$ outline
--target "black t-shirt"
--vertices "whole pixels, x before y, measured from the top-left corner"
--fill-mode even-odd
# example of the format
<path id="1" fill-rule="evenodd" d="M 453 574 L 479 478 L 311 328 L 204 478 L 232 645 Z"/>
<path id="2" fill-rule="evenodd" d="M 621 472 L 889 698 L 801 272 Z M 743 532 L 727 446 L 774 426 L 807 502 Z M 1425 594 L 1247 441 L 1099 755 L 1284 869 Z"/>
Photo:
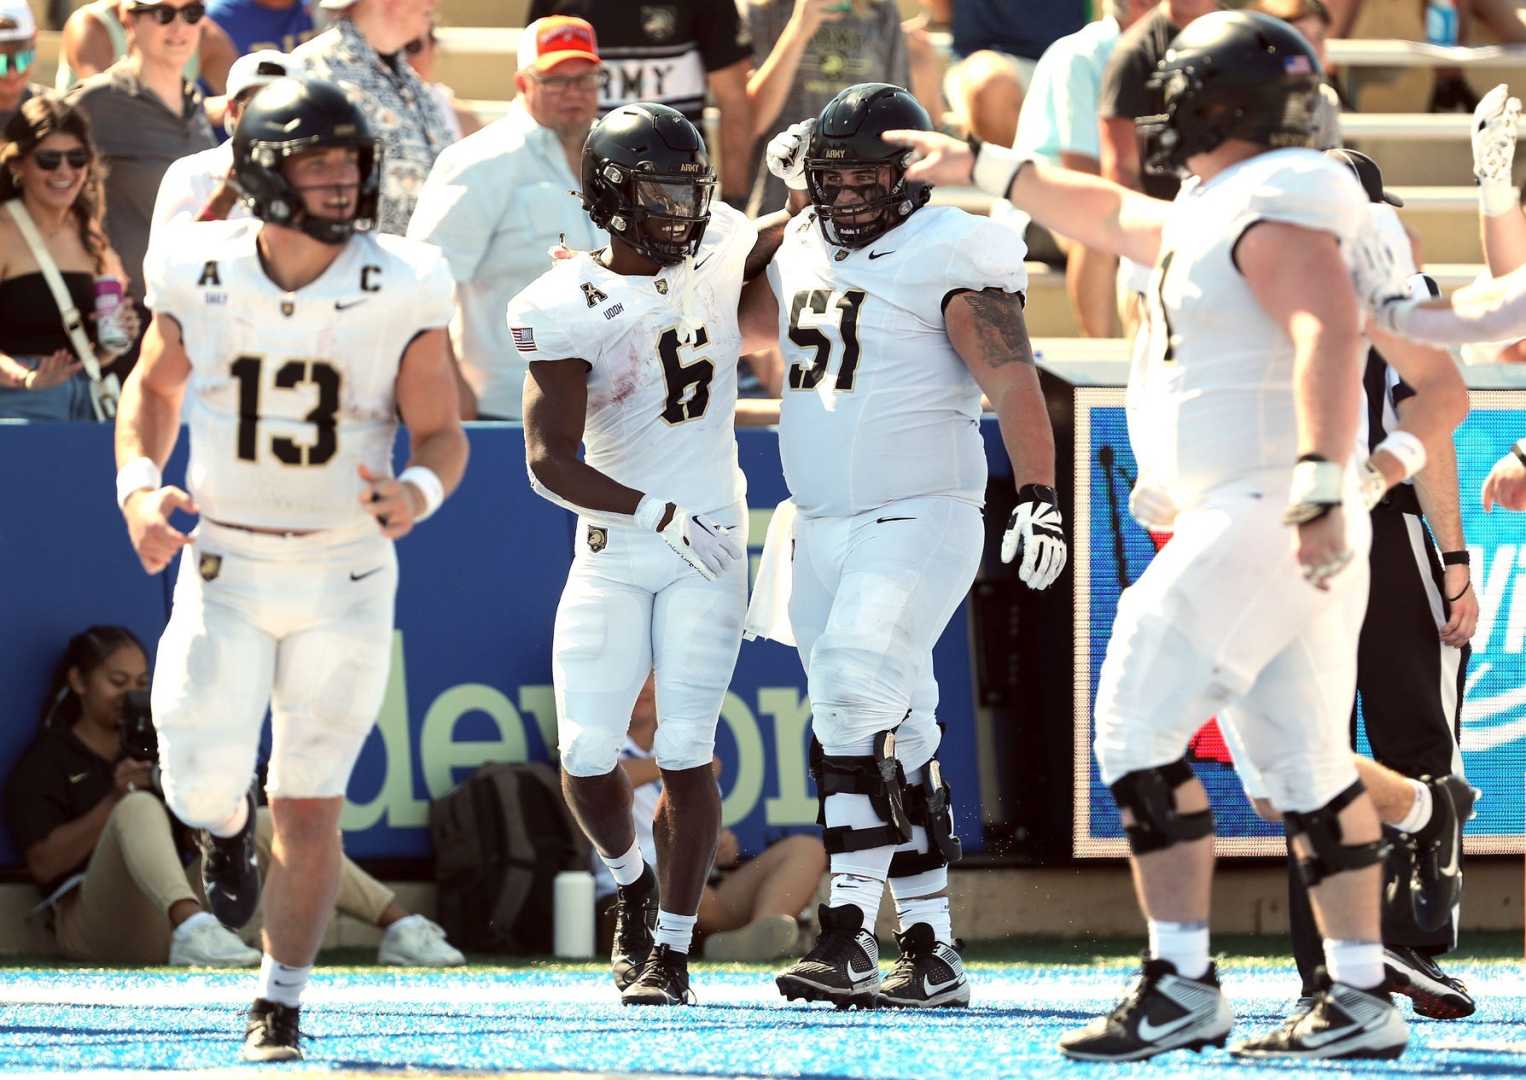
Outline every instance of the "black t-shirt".
<path id="1" fill-rule="evenodd" d="M 1164 111 L 1163 95 L 1159 91 L 1149 89 L 1147 84 L 1172 41 L 1180 31 L 1161 11 L 1155 10 L 1137 22 L 1121 37 L 1112 54 L 1104 74 L 1099 102 L 1099 117 L 1136 119 L 1142 116 L 1158 115 Z M 1151 196 L 1169 200 L 1174 198 L 1180 185 L 1179 178 L 1151 173 L 1143 170 L 1145 151 L 1142 139 L 1139 143 L 1143 190 Z"/>
<path id="2" fill-rule="evenodd" d="M 952 17 L 953 53 L 962 58 L 980 49 L 989 49 L 1037 61 L 1053 42 L 1080 29 L 1086 22 L 1086 8 L 1082 0 L 956 0 Z"/>
<path id="3" fill-rule="evenodd" d="M 604 69 L 600 93 L 601 113 L 633 101 L 656 101 L 682 111 L 701 130 L 707 87 L 706 75 L 751 57 L 750 42 L 733 0 L 672 0 L 652 4 L 639 0 L 532 0 L 526 22 L 554 14 L 581 17 L 594 27 Z"/>
<path id="4" fill-rule="evenodd" d="M 42 732 L 18 761 L 6 782 L 4 794 L 5 821 L 18 850 L 24 852 L 58 827 L 86 815 L 111 793 L 114 785 L 115 765 L 89 748 L 68 728 L 51 728 Z M 88 858 L 51 881 L 38 883 L 44 894 L 49 894 L 69 877 L 84 870 Z"/>

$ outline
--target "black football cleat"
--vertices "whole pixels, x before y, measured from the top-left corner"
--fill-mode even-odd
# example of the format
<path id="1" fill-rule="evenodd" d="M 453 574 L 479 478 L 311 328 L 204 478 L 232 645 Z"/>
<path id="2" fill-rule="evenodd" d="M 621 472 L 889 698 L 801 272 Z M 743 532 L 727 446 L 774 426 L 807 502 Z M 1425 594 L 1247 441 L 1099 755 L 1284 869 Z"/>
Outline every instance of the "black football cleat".
<path id="1" fill-rule="evenodd" d="M 242 1054 L 244 1061 L 269 1062 L 301 1060 L 303 1056 L 299 1046 L 299 1023 L 300 1009 L 257 997 L 247 1013 L 246 1031 Z"/>
<path id="2" fill-rule="evenodd" d="M 1109 1013 L 1060 1038 L 1059 1048 L 1065 1056 L 1076 1060 L 1123 1062 L 1138 1061 L 1181 1048 L 1196 1051 L 1209 1046 L 1223 1047 L 1233 1023 L 1233 1014 L 1220 986 L 1213 963 L 1201 978 L 1193 979 L 1180 976 L 1170 961 L 1146 958 L 1138 978 L 1122 1001 Z"/>
<path id="3" fill-rule="evenodd" d="M 638 880 L 630 885 L 617 887 L 616 918 L 611 960 L 611 971 L 618 990 L 623 993 L 637 978 L 643 965 L 652 951 L 653 941 L 659 906 L 658 882 L 652 869 L 648 864 Z"/>
<path id="4" fill-rule="evenodd" d="M 937 941 L 929 924 L 918 923 L 895 936 L 901 954 L 891 972 L 882 982 L 879 1001 L 882 1006 L 912 1008 L 964 1007 L 970 1003 L 970 987 L 956 943 L 952 945 Z"/>
<path id="5" fill-rule="evenodd" d="M 1464 823 L 1473 817 L 1478 793 L 1460 774 L 1449 774 L 1439 778 L 1422 777 L 1432 794 L 1432 817 L 1425 827 L 1408 839 L 1414 850 L 1410 897 L 1415 922 L 1423 931 L 1434 932 L 1446 926 L 1461 898 L 1462 876 L 1460 864 Z"/>
<path id="6" fill-rule="evenodd" d="M 255 846 L 256 808 L 253 787 L 246 795 L 248 815 L 244 826 L 237 835 L 226 838 L 216 837 L 202 829 L 198 838 L 202 855 L 201 876 L 208 909 L 224 925 L 236 930 L 246 925 L 253 916 L 259 904 L 261 885 Z"/>
<path id="7" fill-rule="evenodd" d="M 1236 1057 L 1262 1059 L 1395 1059 L 1401 1055 L 1407 1044 L 1407 1024 L 1383 987 L 1365 990 L 1332 981 L 1323 975 L 1321 990 L 1315 995 L 1312 1007 L 1266 1035 L 1240 1043 L 1230 1050 Z"/>
<path id="8" fill-rule="evenodd" d="M 1461 980 L 1444 973 L 1433 958 L 1413 948 L 1396 946 L 1384 948 L 1384 964 L 1390 987 L 1396 992 L 1411 998 L 1416 1014 L 1431 1019 L 1445 1020 L 1463 1018 L 1476 1012 L 1476 1005 L 1467 988 Z"/>
<path id="9" fill-rule="evenodd" d="M 821 934 L 814 948 L 775 979 L 780 992 L 787 1000 L 829 1001 L 841 1010 L 851 1007 L 872 1008 L 877 1005 L 881 987 L 878 943 L 873 933 L 863 927 L 863 911 L 851 903 L 831 908 L 824 904 L 819 907 Z"/>
<path id="10" fill-rule="evenodd" d="M 693 1005 L 696 999 L 690 987 L 686 953 L 675 951 L 665 944 L 654 946 L 634 980 L 621 994 L 621 1005 L 652 1006 Z"/>

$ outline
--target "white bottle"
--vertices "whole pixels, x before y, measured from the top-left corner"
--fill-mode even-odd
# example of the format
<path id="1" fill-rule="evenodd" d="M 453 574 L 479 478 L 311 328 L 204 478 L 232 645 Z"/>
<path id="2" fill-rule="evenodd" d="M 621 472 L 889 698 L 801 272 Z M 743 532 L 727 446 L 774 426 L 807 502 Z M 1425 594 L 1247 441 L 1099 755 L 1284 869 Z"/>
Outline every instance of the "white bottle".
<path id="1" fill-rule="evenodd" d="M 553 950 L 556 956 L 567 958 L 592 958 L 595 953 L 595 884 L 593 875 L 584 869 L 560 872 L 554 880 L 554 941 Z"/>

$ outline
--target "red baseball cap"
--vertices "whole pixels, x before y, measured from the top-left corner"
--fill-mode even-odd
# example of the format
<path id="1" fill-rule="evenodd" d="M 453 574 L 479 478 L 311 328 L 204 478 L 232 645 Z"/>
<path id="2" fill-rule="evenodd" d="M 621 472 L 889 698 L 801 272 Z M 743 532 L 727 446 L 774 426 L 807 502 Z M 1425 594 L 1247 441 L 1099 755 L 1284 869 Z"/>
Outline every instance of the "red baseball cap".
<path id="1" fill-rule="evenodd" d="M 591 24 L 581 18 L 559 15 L 552 15 L 535 20 L 522 30 L 519 38 L 518 65 L 520 70 L 545 71 L 568 60 L 586 60 L 599 64 L 595 31 Z"/>

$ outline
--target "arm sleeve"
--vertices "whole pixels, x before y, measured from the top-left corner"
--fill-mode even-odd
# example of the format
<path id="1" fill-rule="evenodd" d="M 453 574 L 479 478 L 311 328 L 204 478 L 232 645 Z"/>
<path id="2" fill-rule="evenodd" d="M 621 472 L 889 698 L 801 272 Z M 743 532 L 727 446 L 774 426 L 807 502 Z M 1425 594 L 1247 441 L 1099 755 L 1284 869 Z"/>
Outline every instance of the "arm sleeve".
<path id="1" fill-rule="evenodd" d="M 1349 169 L 1327 158 L 1314 156 L 1267 176 L 1250 194 L 1245 207 L 1229 228 L 1236 247 L 1247 230 L 1259 222 L 1283 223 L 1311 230 L 1331 233 L 1344 245 L 1355 240 L 1361 232 L 1376 225 L 1364 191 Z M 1402 250 L 1408 251 L 1407 239 Z"/>
<path id="2" fill-rule="evenodd" d="M 1436 345 L 1455 345 L 1484 342 L 1514 341 L 1526 336 L 1526 266 L 1500 278 L 1466 288 L 1453 295 L 1449 304 L 1432 300 L 1423 306 L 1414 301 L 1395 305 L 1393 324 L 1397 332 L 1406 337 Z"/>
<path id="3" fill-rule="evenodd" d="M 159 243 L 151 244 L 145 256 L 143 267 L 145 293 L 144 306 L 157 315 L 162 314 L 173 318 L 183 327 L 187 325 L 189 313 L 188 292 L 182 285 L 184 275 L 173 256 L 173 251 L 188 249 L 196 238 L 189 230 L 203 228 L 192 223 L 170 223 L 166 229 L 180 236 L 162 236 Z"/>
<path id="4" fill-rule="evenodd" d="M 941 259 L 926 259 L 933 273 L 927 277 L 922 288 L 913 283 L 908 292 L 911 310 L 931 326 L 943 326 L 944 301 L 951 293 L 996 288 L 1026 297 L 1028 278 L 1025 266 L 1026 246 L 1021 236 L 1012 228 L 986 218 L 971 216 L 961 230 L 949 230 L 950 235 Z"/>
<path id="5" fill-rule="evenodd" d="M 528 295 L 532 289 L 539 293 L 555 287 L 542 278 L 518 296 L 508 306 L 507 319 L 511 339 L 521 361 L 525 363 L 578 358 L 592 365 L 596 363 L 597 356 L 581 354 L 595 351 L 577 340 L 573 331 L 575 324 L 567 307 L 547 305 L 541 297 Z"/>
<path id="6" fill-rule="evenodd" d="M 435 245 L 442 251 L 455 281 L 466 282 L 474 279 L 498 221 L 488 202 L 496 187 L 479 177 L 473 184 L 472 170 L 455 171 L 443 160 L 431 171 L 408 225 L 407 237 Z"/>
<path id="7" fill-rule="evenodd" d="M 731 0 L 700 0 L 696 7 L 695 35 L 706 72 L 713 72 L 730 66 L 753 55 L 749 37 L 736 6 Z"/>

